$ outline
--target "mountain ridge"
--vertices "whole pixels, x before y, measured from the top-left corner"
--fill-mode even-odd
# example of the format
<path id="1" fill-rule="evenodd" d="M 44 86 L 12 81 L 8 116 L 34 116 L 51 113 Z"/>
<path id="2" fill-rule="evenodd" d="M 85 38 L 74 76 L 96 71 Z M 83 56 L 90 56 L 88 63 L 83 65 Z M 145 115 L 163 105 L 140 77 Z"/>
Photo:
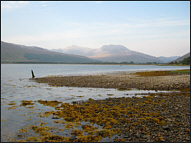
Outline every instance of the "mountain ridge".
<path id="1" fill-rule="evenodd" d="M 30 63 L 28 62 L 37 63 L 89 63 L 98 62 L 97 60 L 91 59 L 87 57 L 77 55 L 67 54 L 51 51 L 40 47 L 34 46 L 28 46 L 10 43 L 2 41 L 1 42 L 1 63 Z"/>

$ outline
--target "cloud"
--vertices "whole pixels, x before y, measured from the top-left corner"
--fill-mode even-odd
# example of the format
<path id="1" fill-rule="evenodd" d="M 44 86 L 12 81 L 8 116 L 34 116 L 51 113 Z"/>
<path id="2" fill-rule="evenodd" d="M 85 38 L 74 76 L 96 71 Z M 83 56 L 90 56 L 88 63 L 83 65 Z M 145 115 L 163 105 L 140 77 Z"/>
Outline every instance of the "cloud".
<path id="1" fill-rule="evenodd" d="M 130 20 L 130 22 L 118 23 L 110 23 L 112 24 L 98 22 L 88 23 L 77 23 L 69 24 L 72 26 L 71 29 L 75 26 L 76 30 L 77 30 L 81 29 L 83 33 L 84 33 L 90 37 L 102 37 L 107 36 L 111 37 L 113 36 L 116 38 L 120 37 L 123 38 L 137 39 L 144 38 L 160 38 L 179 37 L 188 36 L 189 32 L 186 31 L 180 28 L 183 26 L 189 26 L 190 24 L 189 20 L 180 20 L 160 19 L 154 19 L 152 20 L 142 20 L 135 22 L 132 23 Z M 176 26 L 180 26 L 181 27 L 176 30 L 171 30 L 171 29 Z M 168 27 L 172 28 L 168 30 Z"/>
<path id="2" fill-rule="evenodd" d="M 2 1 L 1 4 L 1 9 L 4 10 L 8 10 L 16 8 L 19 8 L 24 6 L 30 3 L 28 2 L 30 1 Z"/>

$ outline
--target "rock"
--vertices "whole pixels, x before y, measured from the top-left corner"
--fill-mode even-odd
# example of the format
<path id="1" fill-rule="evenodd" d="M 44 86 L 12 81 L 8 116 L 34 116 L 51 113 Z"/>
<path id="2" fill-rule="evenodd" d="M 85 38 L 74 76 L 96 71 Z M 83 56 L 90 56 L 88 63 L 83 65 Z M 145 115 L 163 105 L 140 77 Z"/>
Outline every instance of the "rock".
<path id="1" fill-rule="evenodd" d="M 95 113 L 99 113 L 99 111 L 95 111 Z"/>
<path id="2" fill-rule="evenodd" d="M 131 119 L 129 118 L 124 119 L 128 122 L 131 122 Z"/>
<path id="3" fill-rule="evenodd" d="M 138 138 L 140 138 L 141 133 L 139 132 L 138 132 L 134 135 Z"/>
<path id="4" fill-rule="evenodd" d="M 69 141 L 72 141 L 77 139 L 75 135 L 74 135 L 70 137 Z"/>
<path id="5" fill-rule="evenodd" d="M 147 139 L 141 139 L 138 141 L 143 142 L 147 141 Z"/>
<path id="6" fill-rule="evenodd" d="M 187 141 L 190 141 L 190 138 L 186 138 Z"/>
<path id="7" fill-rule="evenodd" d="M 132 111 L 128 111 L 128 114 L 132 114 Z"/>
<path id="8" fill-rule="evenodd" d="M 144 135 L 143 138 L 147 138 L 145 139 L 150 140 L 151 139 L 150 135 Z"/>
<path id="9" fill-rule="evenodd" d="M 155 126 L 158 126 L 158 123 L 155 123 Z"/>
<path id="10" fill-rule="evenodd" d="M 53 116 L 52 119 L 59 119 L 61 118 L 57 117 Z"/>
<path id="11" fill-rule="evenodd" d="M 129 138 L 128 134 L 125 134 L 127 135 L 122 138 Z"/>
<path id="12" fill-rule="evenodd" d="M 71 103 L 75 104 L 78 102 L 74 101 Z"/>
<path id="13" fill-rule="evenodd" d="M 167 126 L 163 126 L 161 127 L 165 130 L 169 130 L 171 129 Z"/>
<path id="14" fill-rule="evenodd" d="M 159 141 L 161 142 L 165 142 L 164 138 Z"/>

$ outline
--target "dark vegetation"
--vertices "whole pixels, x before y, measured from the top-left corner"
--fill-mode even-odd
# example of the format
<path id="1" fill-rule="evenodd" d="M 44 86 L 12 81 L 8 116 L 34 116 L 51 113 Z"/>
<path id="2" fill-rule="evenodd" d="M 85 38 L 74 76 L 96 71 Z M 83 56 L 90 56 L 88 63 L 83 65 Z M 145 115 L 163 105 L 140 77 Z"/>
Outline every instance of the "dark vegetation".
<path id="1" fill-rule="evenodd" d="M 190 65 L 190 57 L 188 57 L 186 58 L 182 61 L 183 66 L 184 65 Z"/>
<path id="2" fill-rule="evenodd" d="M 184 60 L 179 62 L 175 61 L 176 62 L 170 62 L 170 64 L 179 64 L 186 65 L 190 65 L 190 56 L 184 59 Z"/>

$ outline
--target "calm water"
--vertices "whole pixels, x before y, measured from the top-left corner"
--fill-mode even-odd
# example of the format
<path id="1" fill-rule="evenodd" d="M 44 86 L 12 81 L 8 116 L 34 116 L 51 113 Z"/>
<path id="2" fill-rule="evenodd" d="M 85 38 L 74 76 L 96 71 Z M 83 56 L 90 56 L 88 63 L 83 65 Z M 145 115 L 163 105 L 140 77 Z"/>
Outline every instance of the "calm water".
<path id="1" fill-rule="evenodd" d="M 65 76 L 72 75 L 81 75 L 102 74 L 122 72 L 129 72 L 141 70 L 165 70 L 184 69 L 188 69 L 191 67 L 183 66 L 185 67 L 177 66 L 170 66 L 138 65 L 81 65 L 66 65 L 44 64 L 1 64 L 1 141 L 8 141 L 9 136 L 17 139 L 16 135 L 18 130 L 31 124 L 34 124 L 34 121 L 38 121 L 43 119 L 35 115 L 39 112 L 50 110 L 54 110 L 54 108 L 48 107 L 43 106 L 39 104 L 35 104 L 35 108 L 31 109 L 26 109 L 28 108 L 19 106 L 22 100 L 33 100 L 33 101 L 42 99 L 43 100 L 58 100 L 58 101 L 71 103 L 73 101 L 77 101 L 86 100 L 90 98 L 97 99 L 101 99 L 117 97 L 128 97 L 134 96 L 135 93 L 141 93 L 156 92 L 154 91 L 135 90 L 127 91 L 118 91 L 115 89 L 97 88 L 57 87 L 51 87 L 46 84 L 40 84 L 29 80 L 31 77 L 31 70 L 33 70 L 36 77 L 41 77 L 55 75 Z M 48 125 L 52 125 L 51 118 L 43 118 L 44 122 L 48 122 Z M 13 106 L 8 105 L 10 101 L 14 101 L 16 109 L 9 109 Z M 65 130 L 62 135 L 68 133 L 68 130 Z M 107 96 L 112 94 L 114 96 Z M 103 139 L 102 141 L 107 141 Z M 34 112 L 36 113 L 34 116 Z"/>

